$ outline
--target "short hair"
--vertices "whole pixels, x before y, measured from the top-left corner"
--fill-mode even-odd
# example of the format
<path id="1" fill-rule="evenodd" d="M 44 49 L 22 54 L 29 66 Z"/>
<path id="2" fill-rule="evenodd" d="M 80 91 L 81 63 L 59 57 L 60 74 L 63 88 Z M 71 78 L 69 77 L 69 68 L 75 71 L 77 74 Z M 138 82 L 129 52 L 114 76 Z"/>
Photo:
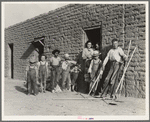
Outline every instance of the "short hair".
<path id="1" fill-rule="evenodd" d="M 52 51 L 52 54 L 55 54 L 56 52 L 60 53 L 60 50 L 56 49 Z"/>
<path id="2" fill-rule="evenodd" d="M 118 43 L 118 39 L 114 38 L 112 41 L 112 43 L 117 41 Z"/>
<path id="3" fill-rule="evenodd" d="M 92 46 L 92 42 L 91 41 L 87 41 L 85 44 L 85 48 L 87 48 L 87 44 L 90 43 L 91 43 L 91 48 Z"/>
<path id="4" fill-rule="evenodd" d="M 47 59 L 47 56 L 45 54 L 41 54 L 41 58 L 43 56 L 45 56 L 45 59 Z"/>

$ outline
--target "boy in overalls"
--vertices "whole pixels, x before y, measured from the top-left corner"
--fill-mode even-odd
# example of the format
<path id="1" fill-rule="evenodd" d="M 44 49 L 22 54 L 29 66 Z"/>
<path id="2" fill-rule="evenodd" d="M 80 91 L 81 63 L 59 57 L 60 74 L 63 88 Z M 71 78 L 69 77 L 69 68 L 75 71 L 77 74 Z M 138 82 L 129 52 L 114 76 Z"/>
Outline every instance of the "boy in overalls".
<path id="1" fill-rule="evenodd" d="M 26 67 L 26 76 L 25 76 L 27 83 L 27 91 L 29 96 L 32 92 L 32 90 L 35 96 L 38 94 L 37 80 L 38 82 L 38 70 L 36 65 L 36 61 L 35 57 L 31 57 L 29 61 L 30 63 L 30 65 Z"/>
<path id="2" fill-rule="evenodd" d="M 42 54 L 41 57 L 41 61 L 36 64 L 38 65 L 39 77 L 41 89 L 42 94 L 44 92 L 45 94 L 46 90 L 46 81 L 48 74 L 48 62 L 46 62 L 47 57 L 45 56 L 47 55 Z"/>
<path id="3" fill-rule="evenodd" d="M 101 66 L 102 68 L 102 62 L 99 57 L 100 54 L 99 51 L 94 51 L 93 54 L 93 59 L 91 61 L 89 69 L 88 68 L 88 73 L 90 73 L 90 80 L 91 78 L 90 87 L 89 85 L 90 91 L 93 85 L 95 80 L 93 79 L 96 79 L 99 73 L 102 69 Z M 95 93 L 97 89 L 98 83 L 93 87 L 92 94 L 93 95 L 95 95 Z M 102 76 L 103 75 L 101 75 L 99 79 L 99 82 Z"/>

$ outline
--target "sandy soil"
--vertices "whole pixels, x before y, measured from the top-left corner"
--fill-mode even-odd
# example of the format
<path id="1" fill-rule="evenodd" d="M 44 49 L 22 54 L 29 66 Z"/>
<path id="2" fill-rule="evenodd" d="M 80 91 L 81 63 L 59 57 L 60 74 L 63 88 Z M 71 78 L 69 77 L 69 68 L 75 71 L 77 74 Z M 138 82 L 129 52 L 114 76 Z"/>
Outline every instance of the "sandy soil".
<path id="1" fill-rule="evenodd" d="M 116 101 L 112 100 L 103 100 L 99 98 L 91 98 L 93 97 L 86 95 L 88 94 L 82 94 L 75 92 L 52 93 L 48 91 L 45 93 L 41 93 L 36 96 L 30 95 L 31 96 L 26 95 L 26 88 L 24 85 L 24 81 L 19 80 L 5 79 L 4 100 L 4 114 L 5 116 L 12 115 L 10 116 L 17 115 L 35 115 L 33 116 L 40 115 L 51 115 L 66 116 L 71 115 L 75 116 L 80 115 L 128 115 L 144 115 L 145 113 L 145 99 L 126 97 L 122 97 L 122 96 L 117 100 Z"/>

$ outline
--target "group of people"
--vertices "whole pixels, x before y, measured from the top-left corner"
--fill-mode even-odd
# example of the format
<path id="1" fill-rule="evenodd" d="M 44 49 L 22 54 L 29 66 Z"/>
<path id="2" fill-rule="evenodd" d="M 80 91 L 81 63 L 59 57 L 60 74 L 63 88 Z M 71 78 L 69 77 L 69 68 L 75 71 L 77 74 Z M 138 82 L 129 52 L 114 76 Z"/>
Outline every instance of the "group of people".
<path id="1" fill-rule="evenodd" d="M 76 80 L 80 71 L 80 67 L 77 63 L 76 61 L 71 60 L 71 59 L 68 53 L 64 54 L 64 60 L 62 60 L 59 56 L 60 51 L 56 49 L 52 51 L 53 57 L 51 57 L 49 61 L 50 62 L 46 61 L 47 57 L 45 54 L 42 54 L 39 62 L 36 61 L 36 57 L 32 56 L 29 61 L 29 65 L 26 68 L 26 77 L 28 94 L 29 96 L 32 92 L 33 90 L 34 95 L 37 95 L 40 90 L 41 93 L 45 93 L 47 89 L 51 89 L 52 94 L 53 93 L 56 92 L 67 91 L 65 90 L 73 91 L 75 90 Z M 51 85 L 47 88 L 47 79 L 49 75 L 51 78 Z M 39 91 L 38 84 L 39 82 L 40 84 L 40 89 Z M 60 86 L 60 78 L 61 80 L 61 89 Z"/>
<path id="2" fill-rule="evenodd" d="M 114 95 L 115 88 L 119 75 L 120 69 L 124 61 L 127 61 L 127 56 L 125 55 L 123 50 L 119 47 L 118 46 L 118 40 L 113 38 L 112 43 L 112 47 L 113 48 L 108 51 L 107 55 L 103 61 L 99 58 L 101 54 L 99 44 L 95 44 L 95 48 L 92 47 L 92 42 L 88 41 L 85 48 L 83 49 L 82 54 L 82 58 L 83 62 L 84 63 L 80 64 L 76 61 L 71 60 L 69 54 L 64 54 L 64 60 L 62 60 L 59 56 L 60 51 L 56 50 L 52 51 L 53 57 L 51 57 L 49 62 L 46 61 L 47 58 L 45 54 L 41 55 L 41 61 L 37 62 L 34 59 L 36 58 L 32 57 L 30 59 L 30 64 L 26 69 L 26 78 L 28 89 L 28 94 L 31 94 L 33 89 L 34 96 L 38 94 L 38 89 L 37 82 L 41 83 L 40 84 L 40 89 L 41 93 L 46 92 L 46 81 L 48 76 L 49 76 L 48 72 L 49 68 L 51 71 L 51 85 L 50 85 L 52 93 L 57 92 L 69 90 L 69 91 L 73 91 L 75 90 L 76 82 L 78 78 L 79 73 L 82 72 L 84 81 L 86 82 L 88 87 L 87 92 L 92 91 L 90 95 L 94 95 L 97 89 L 97 85 L 94 85 L 94 82 L 97 78 L 99 83 L 102 78 L 105 67 L 108 61 L 110 62 L 110 69 L 108 73 L 106 79 L 105 77 L 103 88 L 100 94 L 99 93 L 100 97 L 107 96 L 105 95 L 109 94 L 111 99 L 112 97 L 113 99 Z M 60 88 L 58 91 L 58 87 Z M 50 64 L 50 68 L 49 67 Z"/>

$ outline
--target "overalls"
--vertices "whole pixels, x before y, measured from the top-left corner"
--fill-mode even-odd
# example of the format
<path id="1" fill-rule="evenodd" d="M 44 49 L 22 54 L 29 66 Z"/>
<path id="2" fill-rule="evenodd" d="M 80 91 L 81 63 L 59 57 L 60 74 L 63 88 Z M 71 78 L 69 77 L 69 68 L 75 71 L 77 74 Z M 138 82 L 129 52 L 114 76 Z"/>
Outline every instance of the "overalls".
<path id="1" fill-rule="evenodd" d="M 97 78 L 99 71 L 102 65 L 102 63 L 100 59 L 98 63 L 95 63 L 93 60 L 92 73 L 91 71 L 90 76 L 91 80 L 95 78 Z M 96 84 L 94 88 L 93 88 L 92 92 L 95 93 L 97 89 L 98 84 L 97 82 L 97 86 Z M 91 89 L 94 83 L 95 82 L 90 82 L 90 89 Z"/>
<path id="2" fill-rule="evenodd" d="M 27 84 L 28 94 L 31 94 L 33 89 L 33 92 L 35 95 L 38 94 L 38 90 L 36 80 L 36 70 L 34 65 L 34 68 L 29 67 L 29 69 L 27 73 L 27 78 L 28 86 Z"/>
<path id="3" fill-rule="evenodd" d="M 40 61 L 39 71 L 39 75 L 41 88 L 42 94 L 44 90 L 45 93 L 46 87 L 46 82 L 47 74 L 46 65 L 46 61 L 44 65 L 43 66 L 41 62 Z M 44 83 L 44 87 L 43 89 L 43 85 Z"/>
<path id="4" fill-rule="evenodd" d="M 67 90 L 70 90 L 71 83 L 70 72 L 70 63 L 66 63 L 68 64 L 67 69 L 62 71 L 62 89 L 65 90 L 66 90 L 67 87 Z"/>

